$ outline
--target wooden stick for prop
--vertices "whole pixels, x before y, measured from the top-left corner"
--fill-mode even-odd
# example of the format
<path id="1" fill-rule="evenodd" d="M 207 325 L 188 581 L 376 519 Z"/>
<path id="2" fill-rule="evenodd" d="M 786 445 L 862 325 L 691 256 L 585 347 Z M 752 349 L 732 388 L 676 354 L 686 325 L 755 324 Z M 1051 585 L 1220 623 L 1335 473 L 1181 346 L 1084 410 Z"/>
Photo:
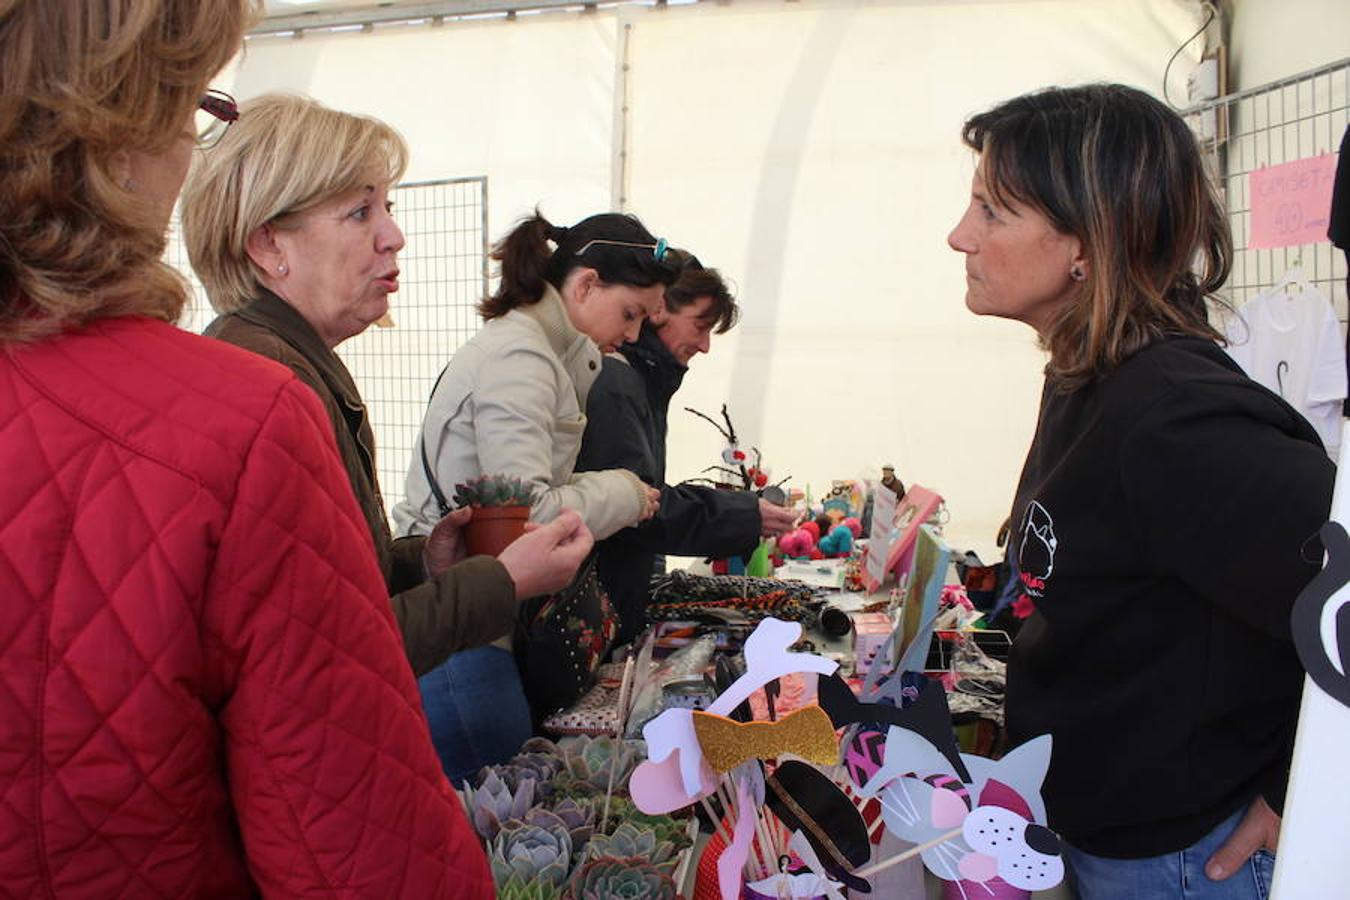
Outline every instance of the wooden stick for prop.
<path id="1" fill-rule="evenodd" d="M 631 654 L 626 661 L 621 680 L 616 717 L 616 727 L 614 737 L 615 744 L 611 758 L 611 766 L 605 798 L 600 829 L 602 834 L 606 830 L 615 777 L 621 753 L 621 745 L 626 724 L 628 696 L 633 677 L 635 658 Z"/>
<path id="2" fill-rule="evenodd" d="M 963 833 L 963 828 L 956 828 L 930 841 L 912 848 L 904 852 L 863 869 L 855 871 L 853 874 L 861 878 L 865 878 L 877 872 L 891 867 L 905 860 L 920 854 L 925 851 L 959 836 Z"/>
<path id="3" fill-rule="evenodd" d="M 715 814 L 707 796 L 700 798 L 700 802 L 713 824 L 718 835 L 723 839 L 725 847 L 730 848 L 732 841 L 731 837 L 722 823 L 722 817 Z"/>
<path id="4" fill-rule="evenodd" d="M 756 820 L 756 847 L 760 863 L 764 873 L 764 877 L 768 877 L 777 871 L 777 858 L 773 851 L 772 845 L 769 837 L 767 820 L 769 813 L 767 807 L 755 808 Z"/>

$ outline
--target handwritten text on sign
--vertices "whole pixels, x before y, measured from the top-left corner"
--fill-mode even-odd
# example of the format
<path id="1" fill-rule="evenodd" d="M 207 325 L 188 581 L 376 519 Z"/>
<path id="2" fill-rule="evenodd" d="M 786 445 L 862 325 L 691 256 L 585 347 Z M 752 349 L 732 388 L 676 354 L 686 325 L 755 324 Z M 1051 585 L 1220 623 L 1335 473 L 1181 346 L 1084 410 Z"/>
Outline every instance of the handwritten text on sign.
<path id="1" fill-rule="evenodd" d="M 1334 153 L 1254 170 L 1250 175 L 1251 218 L 1250 249 L 1265 249 L 1326 241 L 1336 161 Z"/>

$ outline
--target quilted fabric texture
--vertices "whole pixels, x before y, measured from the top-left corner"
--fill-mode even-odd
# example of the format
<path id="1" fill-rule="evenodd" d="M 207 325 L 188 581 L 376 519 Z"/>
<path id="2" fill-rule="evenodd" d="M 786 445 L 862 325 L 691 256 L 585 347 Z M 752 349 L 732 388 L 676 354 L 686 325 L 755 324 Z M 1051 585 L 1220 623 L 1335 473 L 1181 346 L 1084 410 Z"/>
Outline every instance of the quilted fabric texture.
<path id="1" fill-rule="evenodd" d="M 435 758 L 365 525 L 336 456 L 333 438 L 316 397 L 288 371 L 259 357 L 146 319 L 117 319 L 0 356 L 0 689 L 0 895 L 24 897 L 491 896 L 486 861 Z"/>

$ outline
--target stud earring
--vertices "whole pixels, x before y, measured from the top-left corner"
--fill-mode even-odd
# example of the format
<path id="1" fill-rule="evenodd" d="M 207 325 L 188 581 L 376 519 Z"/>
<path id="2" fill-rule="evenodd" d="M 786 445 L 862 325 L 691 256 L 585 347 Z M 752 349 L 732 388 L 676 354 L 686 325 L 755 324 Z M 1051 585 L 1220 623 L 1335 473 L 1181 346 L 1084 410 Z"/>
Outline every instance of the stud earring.
<path id="1" fill-rule="evenodd" d="M 278 265 L 277 269 L 277 273 L 283 275 L 288 272 L 288 266 L 283 262 Z"/>
<path id="2" fill-rule="evenodd" d="M 1081 266 L 1076 264 L 1071 267 L 1069 274 L 1072 280 L 1080 282 L 1084 281 L 1086 277 L 1085 272 Z"/>

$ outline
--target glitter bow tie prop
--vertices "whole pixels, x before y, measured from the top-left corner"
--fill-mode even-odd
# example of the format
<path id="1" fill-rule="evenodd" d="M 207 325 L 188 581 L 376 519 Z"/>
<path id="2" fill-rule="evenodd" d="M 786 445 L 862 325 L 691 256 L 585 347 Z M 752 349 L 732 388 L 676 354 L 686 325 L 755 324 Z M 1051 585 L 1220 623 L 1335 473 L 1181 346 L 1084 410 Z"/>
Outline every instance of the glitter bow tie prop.
<path id="1" fill-rule="evenodd" d="M 693 725 L 704 757 L 715 772 L 723 774 L 750 759 L 774 759 L 784 753 L 792 753 L 822 765 L 838 764 L 838 741 L 830 717 L 817 705 L 810 705 L 788 714 L 778 721 L 741 723 L 721 716 L 698 712 L 693 713 Z"/>

